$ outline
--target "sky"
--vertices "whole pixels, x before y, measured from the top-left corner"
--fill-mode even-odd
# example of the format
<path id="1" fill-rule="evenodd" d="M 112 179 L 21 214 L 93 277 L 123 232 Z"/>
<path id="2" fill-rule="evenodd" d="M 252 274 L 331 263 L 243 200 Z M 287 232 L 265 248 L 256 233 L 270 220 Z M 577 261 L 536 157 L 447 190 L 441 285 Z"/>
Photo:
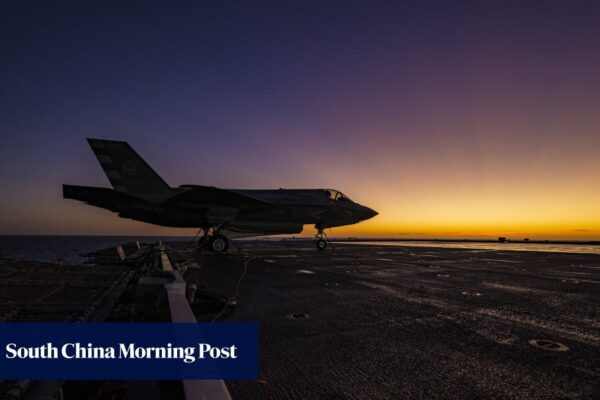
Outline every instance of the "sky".
<path id="1" fill-rule="evenodd" d="M 199 184 L 230 188 L 337 188 L 354 200 L 378 211 L 379 216 L 357 225 L 332 229 L 332 235 L 441 238 L 477 238 L 600 239 L 600 4 L 596 1 L 360 1 L 236 1 L 60 2 L 8 0 L 0 3 L 0 234 L 194 234 L 193 230 L 165 228 L 119 218 L 113 213 L 61 198 L 61 183 L 110 186 L 84 138 L 90 137 L 128 141 L 170 185 Z"/>

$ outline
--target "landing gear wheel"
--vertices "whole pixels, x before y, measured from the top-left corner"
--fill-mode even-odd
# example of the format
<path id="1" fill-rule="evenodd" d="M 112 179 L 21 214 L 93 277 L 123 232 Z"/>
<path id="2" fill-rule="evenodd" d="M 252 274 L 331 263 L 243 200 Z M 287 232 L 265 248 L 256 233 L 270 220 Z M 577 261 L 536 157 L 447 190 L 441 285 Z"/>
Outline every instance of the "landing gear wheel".
<path id="1" fill-rule="evenodd" d="M 326 241 L 322 239 L 318 239 L 316 243 L 318 251 L 319 250 L 324 250 L 327 246 L 327 245 Z"/>
<path id="2" fill-rule="evenodd" d="M 226 236 L 218 234 L 211 237 L 210 238 L 208 243 L 208 247 L 210 251 L 216 252 L 218 253 L 227 251 L 229 245 L 229 241 Z"/>

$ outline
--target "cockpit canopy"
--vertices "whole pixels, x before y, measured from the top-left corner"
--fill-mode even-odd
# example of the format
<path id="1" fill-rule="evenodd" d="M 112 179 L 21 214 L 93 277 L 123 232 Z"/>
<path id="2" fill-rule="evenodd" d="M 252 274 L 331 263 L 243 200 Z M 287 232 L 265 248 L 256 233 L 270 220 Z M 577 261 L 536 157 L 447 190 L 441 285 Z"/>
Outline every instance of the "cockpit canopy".
<path id="1" fill-rule="evenodd" d="M 344 200 L 351 201 L 350 199 L 341 192 L 334 189 L 326 189 L 326 190 L 329 194 L 329 198 L 336 201 Z"/>

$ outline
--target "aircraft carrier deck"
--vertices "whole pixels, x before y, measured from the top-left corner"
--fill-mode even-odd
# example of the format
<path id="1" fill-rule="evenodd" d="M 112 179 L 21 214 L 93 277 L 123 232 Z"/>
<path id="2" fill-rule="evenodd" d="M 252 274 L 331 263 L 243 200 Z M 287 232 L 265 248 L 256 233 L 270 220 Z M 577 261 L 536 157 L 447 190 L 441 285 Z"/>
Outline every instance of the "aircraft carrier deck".
<path id="1" fill-rule="evenodd" d="M 174 268 L 180 266 L 189 288 L 195 288 L 191 307 L 198 321 L 258 322 L 260 329 L 260 380 L 225 382 L 233 399 L 470 399 L 493 398 L 518 399 L 600 399 L 600 255 L 339 244 L 320 253 L 307 241 L 240 241 L 226 254 L 199 254 L 186 250 L 186 242 L 164 243 Z M 139 262 L 134 260 L 126 267 L 84 267 L 89 274 L 104 274 L 93 281 L 104 289 L 85 296 L 86 318 L 102 318 L 104 309 L 112 308 L 103 319 L 107 321 L 160 319 L 161 311 L 144 319 L 133 294 L 140 283 Z M 128 398 L 173 398 L 184 395 L 178 387 L 140 383 L 124 383 Z M 4 312 L 5 320 L 51 320 L 22 307 L 16 312 Z M 222 300 L 234 296 L 238 287 L 235 307 L 224 307 Z M 0 268 L 2 274 L 19 270 L 6 261 Z M 80 320 L 82 313 L 60 314 L 68 321 Z M 1 296 L 6 310 L 6 280 L 3 276 Z M 24 288 L 40 284 L 19 279 Z M 43 298 L 62 299 L 60 291 Z M 12 305 L 30 300 L 13 297 Z M 110 300 L 121 287 L 119 300 Z M 104 264 L 113 262 L 109 259 L 98 258 Z M 14 279 L 11 293 L 26 293 L 14 289 Z"/>

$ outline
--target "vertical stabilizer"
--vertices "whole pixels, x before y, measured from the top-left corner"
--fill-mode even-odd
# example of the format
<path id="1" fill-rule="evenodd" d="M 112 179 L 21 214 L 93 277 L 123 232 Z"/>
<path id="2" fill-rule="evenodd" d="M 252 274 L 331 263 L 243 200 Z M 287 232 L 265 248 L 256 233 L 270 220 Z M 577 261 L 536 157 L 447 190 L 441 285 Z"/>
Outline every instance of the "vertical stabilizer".
<path id="1" fill-rule="evenodd" d="M 138 155 L 128 143 L 120 141 L 116 141 L 95 139 L 87 139 L 96 157 L 101 165 L 113 188 L 117 191 L 134 195 L 151 196 L 164 196 L 172 194 L 172 190 L 168 184 Z"/>

